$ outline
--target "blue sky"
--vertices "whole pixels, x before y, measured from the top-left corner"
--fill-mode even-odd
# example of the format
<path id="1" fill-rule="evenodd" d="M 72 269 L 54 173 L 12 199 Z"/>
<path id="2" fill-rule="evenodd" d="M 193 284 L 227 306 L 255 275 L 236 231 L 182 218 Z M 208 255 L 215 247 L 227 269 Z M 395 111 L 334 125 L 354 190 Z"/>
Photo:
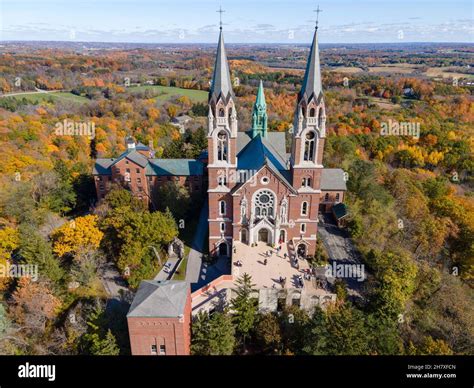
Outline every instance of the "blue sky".
<path id="1" fill-rule="evenodd" d="M 225 11 L 223 15 L 226 43 L 309 43 L 314 27 L 316 2 L 303 0 L 223 0 L 219 1 L 197 0 L 0 0 L 1 27 L 0 40 L 41 40 L 117 42 L 168 43 L 216 43 L 220 15 L 216 12 L 221 4 Z M 320 43 L 447 42 L 474 42 L 473 0 L 320 0 Z"/>

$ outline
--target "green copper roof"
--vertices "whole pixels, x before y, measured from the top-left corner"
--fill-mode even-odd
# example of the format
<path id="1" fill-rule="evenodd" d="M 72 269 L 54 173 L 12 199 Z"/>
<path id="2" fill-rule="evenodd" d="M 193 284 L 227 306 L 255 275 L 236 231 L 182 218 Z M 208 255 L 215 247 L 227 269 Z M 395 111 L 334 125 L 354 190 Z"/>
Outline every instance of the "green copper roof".
<path id="1" fill-rule="evenodd" d="M 253 138 L 260 134 L 262 137 L 266 137 L 267 131 L 267 119 L 266 104 L 263 85 L 262 81 L 260 81 L 256 101 L 253 108 L 252 121 L 252 126 L 251 133 Z"/>
<path id="2" fill-rule="evenodd" d="M 260 106 L 266 108 L 266 104 L 264 92 L 263 83 L 260 79 L 260 82 L 257 94 L 257 98 L 255 104 L 255 106 Z"/>

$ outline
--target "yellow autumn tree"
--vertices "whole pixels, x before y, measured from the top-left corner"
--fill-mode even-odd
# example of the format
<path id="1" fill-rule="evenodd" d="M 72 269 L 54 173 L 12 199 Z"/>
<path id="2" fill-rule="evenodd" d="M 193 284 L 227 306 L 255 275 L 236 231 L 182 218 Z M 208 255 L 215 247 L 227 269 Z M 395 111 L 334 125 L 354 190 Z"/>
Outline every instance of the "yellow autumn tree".
<path id="1" fill-rule="evenodd" d="M 53 241 L 53 251 L 60 257 L 66 254 L 76 254 L 85 250 L 98 248 L 104 234 L 97 228 L 97 216 L 93 215 L 88 215 L 83 217 L 79 217 L 63 225 L 54 231 L 51 236 Z"/>
<path id="2" fill-rule="evenodd" d="M 0 265 L 2 270 L 6 268 L 8 261 L 13 250 L 17 248 L 19 243 L 18 231 L 10 227 L 6 227 L 0 230 Z M 4 290 L 7 286 L 9 282 L 9 278 L 5 277 L 3 271 L 0 271 L 0 290 Z"/>
<path id="3" fill-rule="evenodd" d="M 174 105 L 171 105 L 166 108 L 168 115 L 172 118 L 176 117 L 176 116 L 178 112 L 178 107 Z"/>

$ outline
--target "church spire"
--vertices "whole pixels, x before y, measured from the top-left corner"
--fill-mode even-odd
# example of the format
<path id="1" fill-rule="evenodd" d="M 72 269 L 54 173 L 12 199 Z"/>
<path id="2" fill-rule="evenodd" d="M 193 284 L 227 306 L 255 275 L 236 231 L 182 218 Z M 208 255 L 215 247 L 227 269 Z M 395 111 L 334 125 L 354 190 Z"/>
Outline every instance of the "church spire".
<path id="1" fill-rule="evenodd" d="M 232 87 L 228 62 L 226 53 L 225 48 L 222 27 L 221 25 L 218 45 L 214 69 L 213 77 L 209 95 L 209 101 L 216 103 L 221 95 L 225 102 L 228 102 L 229 97 L 233 96 L 233 92 Z"/>
<path id="2" fill-rule="evenodd" d="M 322 87 L 319 52 L 318 37 L 318 26 L 317 21 L 314 34 L 313 40 L 308 60 L 303 83 L 302 88 L 299 94 L 298 98 L 298 102 L 304 100 L 308 102 L 314 97 L 317 102 L 322 94 Z M 318 6 L 318 11 L 321 12 L 319 8 Z"/>
<path id="3" fill-rule="evenodd" d="M 252 138 L 256 137 L 259 133 L 262 137 L 266 137 L 267 131 L 267 119 L 266 104 L 263 85 L 263 83 L 261 80 L 258 89 L 256 101 L 253 108 L 252 121 L 252 128 L 251 130 Z"/>
<path id="4" fill-rule="evenodd" d="M 265 108 L 266 108 L 266 104 L 264 92 L 263 83 L 261 79 L 259 85 L 259 86 L 257 94 L 257 98 L 255 104 L 257 106 L 261 106 Z"/>

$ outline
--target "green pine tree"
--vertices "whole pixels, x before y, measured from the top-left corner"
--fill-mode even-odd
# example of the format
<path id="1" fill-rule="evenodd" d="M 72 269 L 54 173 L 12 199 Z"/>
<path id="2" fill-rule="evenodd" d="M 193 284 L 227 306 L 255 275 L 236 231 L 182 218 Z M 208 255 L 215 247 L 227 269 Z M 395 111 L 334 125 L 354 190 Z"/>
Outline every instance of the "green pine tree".
<path id="1" fill-rule="evenodd" d="M 231 302 L 234 323 L 237 331 L 242 341 L 245 350 L 245 342 L 254 326 L 257 315 L 257 300 L 253 295 L 256 291 L 254 288 L 256 284 L 252 284 L 251 276 L 246 273 L 236 280 L 237 287 L 235 291 L 236 295 Z"/>

